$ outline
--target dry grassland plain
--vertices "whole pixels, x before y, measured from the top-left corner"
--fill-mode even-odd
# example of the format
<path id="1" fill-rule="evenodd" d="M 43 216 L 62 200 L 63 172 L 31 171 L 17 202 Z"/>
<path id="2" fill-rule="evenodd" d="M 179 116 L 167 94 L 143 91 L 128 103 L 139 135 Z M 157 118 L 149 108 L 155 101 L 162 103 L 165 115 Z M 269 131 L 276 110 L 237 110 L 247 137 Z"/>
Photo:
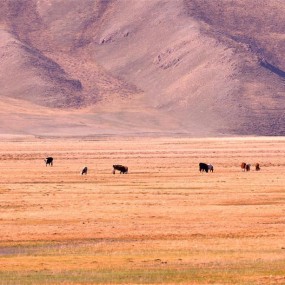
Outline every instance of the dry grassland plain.
<path id="1" fill-rule="evenodd" d="M 285 138 L 231 138 L 209 139 L 167 138 L 141 138 L 29 139 L 0 139 L 0 284 L 206 284 L 285 284 Z M 253 164 L 259 161 L 262 171 L 242 172 L 239 165 L 243 161 Z M 112 174 L 112 164 L 122 164 L 129 166 L 129 174 Z M 198 169 L 199 162 L 213 163 L 214 173 L 200 173 Z M 48 156 L 54 156 L 54 167 L 46 167 L 43 159 Z M 85 165 L 90 169 L 87 176 L 81 176 L 80 172 Z"/>

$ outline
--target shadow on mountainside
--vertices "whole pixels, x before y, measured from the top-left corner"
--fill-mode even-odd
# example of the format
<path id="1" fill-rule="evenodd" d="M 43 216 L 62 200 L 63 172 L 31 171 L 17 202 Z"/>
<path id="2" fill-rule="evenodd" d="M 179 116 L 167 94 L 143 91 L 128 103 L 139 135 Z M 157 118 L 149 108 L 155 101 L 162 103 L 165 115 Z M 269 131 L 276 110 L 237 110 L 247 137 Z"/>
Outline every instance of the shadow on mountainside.
<path id="1" fill-rule="evenodd" d="M 262 59 L 261 61 L 260 59 L 260 65 L 265 68 L 277 75 L 283 78 L 284 80 L 285 76 L 285 72 L 277 67 L 273 65 L 266 61 L 267 60 Z"/>

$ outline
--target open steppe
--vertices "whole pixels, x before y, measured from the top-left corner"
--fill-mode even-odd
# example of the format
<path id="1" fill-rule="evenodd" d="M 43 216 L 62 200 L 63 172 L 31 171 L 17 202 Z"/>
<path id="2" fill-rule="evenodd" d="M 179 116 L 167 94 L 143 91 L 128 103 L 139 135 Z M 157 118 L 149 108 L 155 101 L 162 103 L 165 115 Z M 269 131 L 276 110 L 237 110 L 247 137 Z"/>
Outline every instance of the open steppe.
<path id="1" fill-rule="evenodd" d="M 172 284 L 285 284 L 285 139 L 280 137 L 200 139 L 178 138 L 78 138 L 62 139 L 3 137 L 0 143 L 0 284 Z M 242 172 L 239 166 L 242 161 L 251 163 L 260 162 L 261 171 Z M 112 174 L 112 164 L 123 164 L 129 166 L 129 175 Z M 197 164 L 201 161 L 214 164 L 214 173 L 199 173 Z M 54 167 L 46 167 L 43 160 L 47 155 L 55 158 Z M 81 176 L 80 171 L 85 165 L 89 167 L 88 176 Z"/>

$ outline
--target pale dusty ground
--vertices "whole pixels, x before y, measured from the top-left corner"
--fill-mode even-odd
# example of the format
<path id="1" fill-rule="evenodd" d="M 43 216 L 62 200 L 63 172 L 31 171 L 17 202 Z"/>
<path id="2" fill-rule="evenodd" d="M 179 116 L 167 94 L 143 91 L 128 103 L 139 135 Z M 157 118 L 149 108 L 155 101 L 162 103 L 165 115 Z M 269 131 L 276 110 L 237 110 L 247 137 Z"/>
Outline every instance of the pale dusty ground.
<path id="1" fill-rule="evenodd" d="M 148 139 L 102 139 L 45 140 L 15 137 L 11 140 L 3 137 L 0 143 L 0 278 L 1 284 L 11 284 L 1 274 L 8 272 L 27 272 L 31 270 L 53 272 L 75 270 L 170 270 L 207 269 L 203 277 L 180 280 L 187 284 L 233 284 L 285 284 L 285 138 L 177 139 L 172 138 Z M 239 166 L 242 161 L 251 163 L 260 162 L 261 171 L 242 172 Z M 129 175 L 112 174 L 112 164 L 123 164 L 129 166 Z M 198 173 L 198 162 L 212 163 L 215 168 L 214 173 Z M 54 167 L 46 167 L 43 160 L 47 155 L 55 158 Z M 88 176 L 80 176 L 80 170 L 86 165 L 89 169 Z M 179 282 L 173 277 L 167 281 Z"/>

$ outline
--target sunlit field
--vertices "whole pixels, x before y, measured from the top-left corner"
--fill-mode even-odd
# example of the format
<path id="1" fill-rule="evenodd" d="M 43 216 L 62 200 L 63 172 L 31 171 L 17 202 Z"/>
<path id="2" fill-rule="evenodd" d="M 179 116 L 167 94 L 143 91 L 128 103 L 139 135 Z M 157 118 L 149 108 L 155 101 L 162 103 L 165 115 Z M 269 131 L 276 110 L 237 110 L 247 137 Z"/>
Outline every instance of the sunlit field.
<path id="1" fill-rule="evenodd" d="M 152 138 L 42 139 L 3 138 L 0 143 L 0 284 L 179 284 L 285 284 L 285 138 L 228 138 L 218 139 Z M 112 174 L 112 164 L 121 164 L 129 167 L 129 174 Z M 214 173 L 199 173 L 199 162 L 214 164 Z M 252 164 L 251 172 L 243 172 L 240 167 L 242 161 Z M 46 166 L 44 160 L 48 156 L 54 157 L 54 166 Z M 88 175 L 79 175 L 84 166 L 88 166 Z M 256 172 L 253 166 L 257 161 L 262 169 Z"/>

